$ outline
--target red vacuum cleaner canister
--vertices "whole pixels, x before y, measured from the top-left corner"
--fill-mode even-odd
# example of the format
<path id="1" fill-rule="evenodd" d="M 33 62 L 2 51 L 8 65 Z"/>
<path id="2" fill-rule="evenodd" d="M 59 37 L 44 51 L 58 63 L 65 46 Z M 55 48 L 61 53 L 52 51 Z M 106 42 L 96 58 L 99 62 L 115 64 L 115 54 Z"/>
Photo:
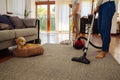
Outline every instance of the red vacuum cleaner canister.
<path id="1" fill-rule="evenodd" d="M 76 49 L 82 49 L 85 45 L 85 41 L 79 38 L 73 41 L 73 47 Z"/>

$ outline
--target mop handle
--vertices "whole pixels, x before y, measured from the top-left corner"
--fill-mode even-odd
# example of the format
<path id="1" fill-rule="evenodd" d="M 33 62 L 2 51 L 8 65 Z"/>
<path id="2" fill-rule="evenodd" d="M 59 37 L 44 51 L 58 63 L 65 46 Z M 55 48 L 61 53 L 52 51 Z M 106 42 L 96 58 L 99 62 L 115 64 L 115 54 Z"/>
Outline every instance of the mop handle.
<path id="1" fill-rule="evenodd" d="M 88 35 L 86 45 L 85 43 L 85 48 L 87 48 L 83 51 L 86 52 L 87 52 L 88 46 L 89 46 L 89 42 L 91 37 L 93 25 L 94 25 L 94 21 L 96 14 L 94 14 L 92 20 L 91 26 L 90 26 Z"/>

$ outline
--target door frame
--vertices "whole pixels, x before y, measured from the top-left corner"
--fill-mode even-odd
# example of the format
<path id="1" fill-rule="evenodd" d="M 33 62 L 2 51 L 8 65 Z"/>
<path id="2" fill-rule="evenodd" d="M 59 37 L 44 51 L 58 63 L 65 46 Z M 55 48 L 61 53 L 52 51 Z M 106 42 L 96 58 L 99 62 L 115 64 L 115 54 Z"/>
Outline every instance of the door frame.
<path id="1" fill-rule="evenodd" d="M 55 1 L 51 1 L 47 0 L 49 1 L 39 1 L 35 3 L 36 5 L 35 4 L 36 8 L 36 18 L 37 16 L 37 12 L 38 14 L 37 10 L 38 10 L 37 6 L 40 5 L 47 5 L 47 32 L 50 32 L 50 26 L 51 28 L 50 23 L 50 6 L 51 4 L 55 4 Z"/>

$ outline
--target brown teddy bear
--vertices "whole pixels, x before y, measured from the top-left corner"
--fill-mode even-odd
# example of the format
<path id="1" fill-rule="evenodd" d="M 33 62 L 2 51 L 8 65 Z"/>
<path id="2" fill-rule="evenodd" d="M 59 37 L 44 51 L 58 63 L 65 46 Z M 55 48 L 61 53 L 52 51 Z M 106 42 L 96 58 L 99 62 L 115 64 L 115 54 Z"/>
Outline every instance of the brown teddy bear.
<path id="1" fill-rule="evenodd" d="M 15 56 L 20 57 L 24 57 L 38 55 L 42 55 L 44 53 L 44 49 L 43 46 L 42 46 L 39 44 L 26 43 L 26 41 L 24 37 L 20 37 L 16 39 L 17 48 L 16 48 L 12 51 Z"/>

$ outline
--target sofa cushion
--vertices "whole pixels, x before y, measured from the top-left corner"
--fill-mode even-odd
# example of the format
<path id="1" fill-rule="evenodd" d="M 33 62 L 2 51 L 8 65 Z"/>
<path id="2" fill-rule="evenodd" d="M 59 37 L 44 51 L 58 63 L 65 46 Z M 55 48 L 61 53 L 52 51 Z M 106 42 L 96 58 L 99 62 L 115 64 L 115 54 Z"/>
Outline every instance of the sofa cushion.
<path id="1" fill-rule="evenodd" d="M 7 15 L 0 15 L 0 23 L 4 23 L 10 25 L 11 28 L 15 28 L 14 27 L 11 21 L 8 17 Z"/>
<path id="2" fill-rule="evenodd" d="M 16 29 L 25 28 L 25 26 L 21 19 L 19 17 L 15 16 L 9 16 L 9 18 L 12 22 L 15 28 Z"/>
<path id="3" fill-rule="evenodd" d="M 29 36 L 37 34 L 37 32 L 36 28 L 27 28 L 23 29 L 15 29 L 16 37 L 16 38 L 19 37 L 24 36 L 22 37 Z"/>
<path id="4" fill-rule="evenodd" d="M 3 23 L 2 23 L 0 23 L 0 30 L 8 30 L 12 28 L 7 24 Z"/>
<path id="5" fill-rule="evenodd" d="M 37 21 L 38 20 L 34 19 L 29 18 L 31 19 L 27 18 L 26 19 L 22 19 L 23 23 L 24 21 L 25 26 L 30 28 L 31 27 L 36 27 L 36 23 Z"/>
<path id="6" fill-rule="evenodd" d="M 14 39 L 15 38 L 15 34 L 14 30 L 1 30 L 0 33 L 0 42 L 2 41 L 11 40 L 9 39 Z"/>

